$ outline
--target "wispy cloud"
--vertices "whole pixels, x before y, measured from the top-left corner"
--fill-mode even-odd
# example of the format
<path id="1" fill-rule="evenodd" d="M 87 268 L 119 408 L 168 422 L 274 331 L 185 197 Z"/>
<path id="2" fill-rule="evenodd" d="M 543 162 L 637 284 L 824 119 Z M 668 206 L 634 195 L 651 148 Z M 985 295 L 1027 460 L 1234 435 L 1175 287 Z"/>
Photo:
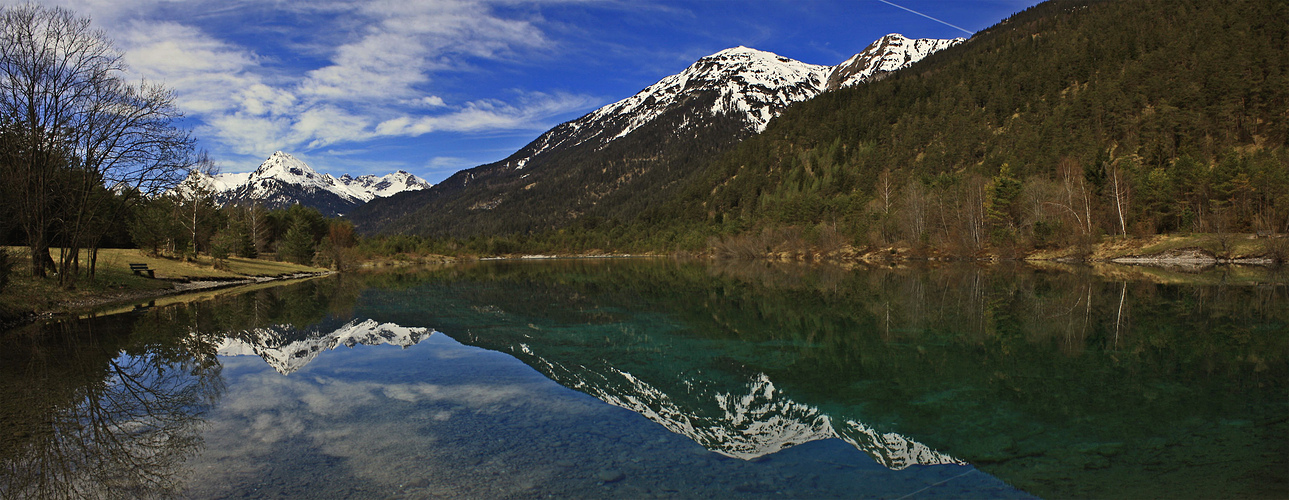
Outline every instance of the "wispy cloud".
<path id="1" fill-rule="evenodd" d="M 221 39 L 200 21 L 210 21 L 218 29 L 219 5 L 203 1 L 131 0 L 69 0 L 66 5 L 106 26 L 125 52 L 132 75 L 162 82 L 175 89 L 179 104 L 196 123 L 196 132 L 230 155 L 261 155 L 276 149 L 305 151 L 393 136 L 416 136 L 439 131 L 470 133 L 545 129 L 554 115 L 586 109 L 601 101 L 590 96 L 522 90 L 492 97 L 454 102 L 435 89 L 436 77 L 474 71 L 477 61 L 517 59 L 550 45 L 537 15 L 497 14 L 496 1 L 436 0 L 427 2 L 338 0 L 306 3 L 272 2 L 245 6 L 283 16 L 297 16 L 309 19 L 311 29 L 332 34 L 309 38 L 305 47 L 291 41 Z M 295 58 L 292 49 L 316 62 L 298 71 L 298 61 L 284 62 L 274 58 Z M 174 16 L 175 9 L 186 9 L 203 15 Z M 270 49 L 271 56 L 256 52 Z"/>
<path id="2" fill-rule="evenodd" d="M 532 92 L 522 95 L 515 103 L 498 100 L 483 100 L 468 102 L 449 113 L 420 117 L 400 116 L 380 123 L 375 131 L 378 136 L 415 136 L 437 131 L 470 132 L 516 129 L 544 129 L 551 125 L 544 121 L 553 116 L 571 111 L 583 109 L 598 103 L 598 99 L 580 95 Z"/>

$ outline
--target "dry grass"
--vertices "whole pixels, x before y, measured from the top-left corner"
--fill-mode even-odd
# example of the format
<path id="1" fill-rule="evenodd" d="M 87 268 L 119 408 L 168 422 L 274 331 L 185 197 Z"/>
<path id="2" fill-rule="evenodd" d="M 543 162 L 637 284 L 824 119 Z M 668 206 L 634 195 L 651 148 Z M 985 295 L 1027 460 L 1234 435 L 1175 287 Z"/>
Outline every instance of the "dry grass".
<path id="1" fill-rule="evenodd" d="M 1270 256 L 1278 252 L 1276 245 L 1282 243 L 1284 239 L 1257 238 L 1250 234 L 1230 234 L 1225 239 L 1225 248 L 1221 236 L 1214 234 L 1193 234 L 1189 235 L 1162 235 L 1140 238 L 1110 238 L 1093 246 L 1090 254 L 1081 256 L 1094 261 L 1105 261 L 1121 257 L 1136 256 L 1151 256 L 1184 249 L 1201 249 L 1219 258 L 1241 258 Z M 1027 258 L 1037 260 L 1052 260 L 1068 257 L 1078 257 L 1078 249 L 1073 247 L 1059 249 L 1041 250 L 1030 253 Z"/>
<path id="2" fill-rule="evenodd" d="M 1269 252 L 1268 239 L 1260 239 L 1248 234 L 1234 234 L 1226 236 L 1225 249 L 1221 236 L 1214 234 L 1195 234 L 1193 235 L 1164 235 L 1141 239 L 1120 239 L 1099 245 L 1096 257 L 1114 258 L 1132 255 L 1154 255 L 1180 249 L 1199 248 L 1221 258 L 1235 258 L 1263 256 Z"/>
<path id="3" fill-rule="evenodd" d="M 32 279 L 25 247 L 0 247 L 0 251 L 9 251 L 17 260 L 9 285 L 0 295 L 0 324 L 33 312 L 63 313 L 84 308 L 91 304 L 153 296 L 163 291 L 173 289 L 173 283 L 167 279 L 236 278 L 258 276 L 277 276 L 302 272 L 320 272 L 326 270 L 291 263 L 235 258 L 229 259 L 225 270 L 215 269 L 210 257 L 202 257 L 196 262 L 184 262 L 179 260 L 146 256 L 136 249 L 100 249 L 95 280 L 80 279 L 71 290 L 61 287 L 55 279 Z M 130 263 L 144 263 L 154 270 L 157 280 L 135 275 L 129 268 Z M 87 257 L 82 254 L 82 265 L 88 265 Z"/>
<path id="4" fill-rule="evenodd" d="M 303 272 L 320 272 L 324 269 L 284 262 L 278 262 L 258 259 L 228 258 L 225 269 L 216 269 L 213 260 L 207 256 L 199 256 L 196 262 L 185 262 L 181 260 L 149 256 L 136 249 L 102 249 L 99 254 L 99 269 L 112 268 L 129 271 L 129 263 L 144 263 L 154 270 L 157 278 L 175 279 L 180 278 L 232 278 L 252 276 L 275 276 Z"/>

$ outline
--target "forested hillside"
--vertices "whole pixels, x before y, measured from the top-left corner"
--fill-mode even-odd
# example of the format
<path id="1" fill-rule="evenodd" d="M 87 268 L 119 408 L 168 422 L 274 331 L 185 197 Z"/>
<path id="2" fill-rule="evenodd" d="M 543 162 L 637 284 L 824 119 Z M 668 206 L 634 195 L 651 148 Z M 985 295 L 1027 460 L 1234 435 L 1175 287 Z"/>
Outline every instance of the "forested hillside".
<path id="1" fill-rule="evenodd" d="M 523 222 L 528 215 L 474 213 L 458 222 L 480 228 L 468 246 L 492 252 L 730 250 L 751 256 L 789 249 L 917 247 L 950 255 L 1013 254 L 1038 248 L 1083 247 L 1107 236 L 1170 233 L 1289 233 L 1289 53 L 1289 2 L 1133 1 L 1054 0 L 1031 8 L 907 68 L 858 86 L 828 92 L 789 108 L 762 132 L 732 147 L 727 143 L 635 159 L 653 164 L 653 177 L 631 178 L 631 187 L 599 200 L 585 213 L 561 214 L 555 230 L 541 230 Z M 582 176 L 629 172 L 629 151 L 667 150 L 669 123 L 620 145 L 620 152 L 560 158 Z M 583 178 L 547 184 L 525 209 L 540 215 L 543 201 L 586 196 Z M 402 226 L 383 229 L 435 237 L 462 235 L 448 228 Z"/>
<path id="2" fill-rule="evenodd" d="M 1038 5 L 882 81 L 826 94 L 788 110 L 765 130 L 710 166 L 685 194 L 645 220 L 652 227 L 690 223 L 724 234 L 763 232 L 764 228 L 795 227 L 811 235 L 837 234 L 860 245 L 902 242 L 967 253 L 989 246 L 1072 244 L 1099 235 L 1169 232 L 1289 232 L 1289 153 L 1285 149 L 1289 103 L 1289 3 L 1271 1 L 1223 2 L 1171 1 L 1123 2 L 1054 1 Z"/>
<path id="3" fill-rule="evenodd" d="M 878 40 L 839 66 L 820 66 L 746 47 L 733 47 L 700 59 L 678 74 L 668 76 L 632 96 L 555 127 L 502 161 L 461 171 L 426 191 L 375 201 L 347 215 L 364 233 L 404 232 L 461 237 L 504 234 L 531 234 L 599 220 L 631 220 L 643 211 L 656 209 L 680 192 L 681 182 L 738 142 L 763 130 L 769 121 L 792 104 L 813 98 L 827 89 L 858 85 L 909 65 L 938 50 L 960 43 L 962 39 L 909 39 L 893 33 Z"/>
<path id="4" fill-rule="evenodd" d="M 737 119 L 723 116 L 711 117 L 684 138 L 674 133 L 693 118 L 694 110 L 709 109 L 717 97 L 709 95 L 689 100 L 682 109 L 670 111 L 629 134 L 602 147 L 561 147 L 545 152 L 537 141 L 503 161 L 459 172 L 428 191 L 403 193 L 359 207 L 349 215 L 365 233 L 404 233 L 455 237 L 526 234 L 562 226 L 592 213 L 627 219 L 645 208 L 656 208 L 660 201 L 677 194 L 677 180 L 750 134 Z M 540 150 L 544 154 L 523 169 L 514 169 L 515 160 L 537 155 Z"/>

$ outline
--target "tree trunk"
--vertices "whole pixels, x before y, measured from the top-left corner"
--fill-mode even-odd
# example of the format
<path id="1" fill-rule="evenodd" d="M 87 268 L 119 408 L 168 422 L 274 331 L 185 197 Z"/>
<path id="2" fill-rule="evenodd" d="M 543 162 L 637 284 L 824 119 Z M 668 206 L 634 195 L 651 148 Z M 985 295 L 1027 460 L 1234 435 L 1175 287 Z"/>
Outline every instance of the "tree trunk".
<path id="1" fill-rule="evenodd" d="M 98 243 L 96 242 L 89 251 L 89 261 L 88 276 L 91 281 L 96 278 L 96 267 L 98 250 Z"/>
<path id="2" fill-rule="evenodd" d="M 54 264 L 50 254 L 48 245 L 43 241 L 43 234 L 39 239 L 29 244 L 31 258 L 32 278 L 43 278 L 47 277 L 47 268 L 53 268 Z"/>
<path id="3" fill-rule="evenodd" d="M 1114 192 L 1115 202 L 1122 236 L 1126 236 L 1126 226 L 1122 206 L 1121 198 L 1122 194 L 1119 183 L 1119 169 L 1117 168 L 1113 172 Z"/>

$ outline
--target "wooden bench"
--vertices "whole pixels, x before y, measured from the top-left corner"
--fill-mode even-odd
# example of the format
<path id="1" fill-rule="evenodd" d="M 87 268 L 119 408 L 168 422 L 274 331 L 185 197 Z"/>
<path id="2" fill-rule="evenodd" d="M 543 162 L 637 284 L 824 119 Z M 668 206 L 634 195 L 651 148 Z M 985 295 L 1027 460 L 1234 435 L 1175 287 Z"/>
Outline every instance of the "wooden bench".
<path id="1" fill-rule="evenodd" d="M 134 274 L 139 275 L 143 275 L 145 272 L 149 278 L 155 278 L 154 274 L 155 270 L 149 269 L 147 264 L 143 263 L 130 263 L 129 265 Z"/>

